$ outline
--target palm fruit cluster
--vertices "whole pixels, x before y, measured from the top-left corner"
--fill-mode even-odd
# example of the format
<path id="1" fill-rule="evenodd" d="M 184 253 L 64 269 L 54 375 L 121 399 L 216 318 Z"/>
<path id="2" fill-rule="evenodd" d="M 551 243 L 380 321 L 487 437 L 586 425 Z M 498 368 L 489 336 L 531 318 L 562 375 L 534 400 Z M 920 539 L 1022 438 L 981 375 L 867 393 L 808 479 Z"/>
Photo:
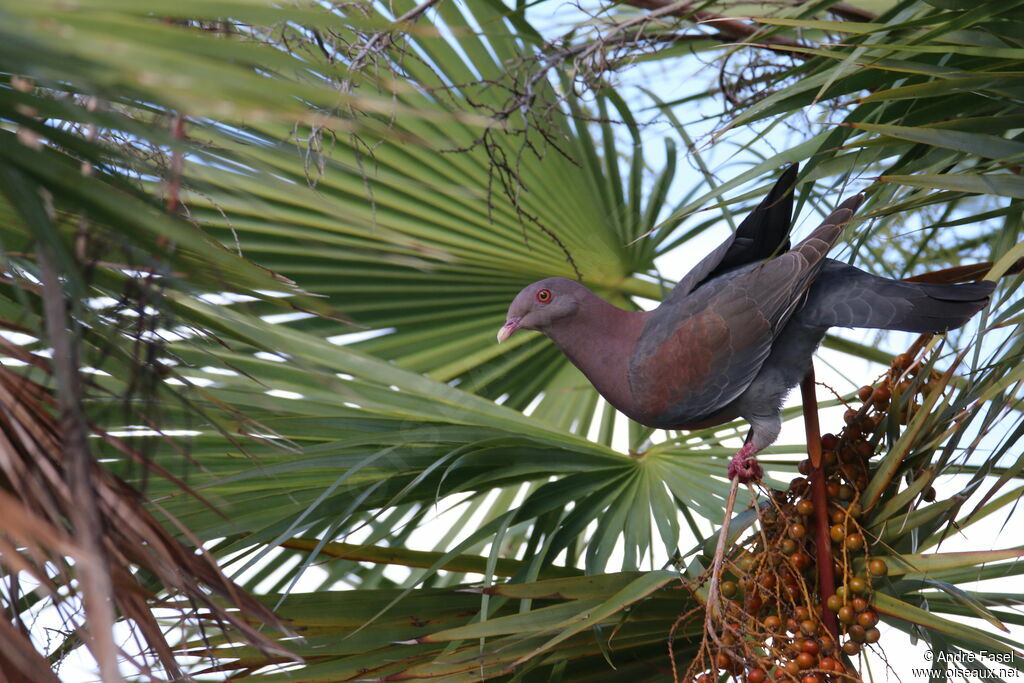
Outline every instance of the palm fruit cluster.
<path id="1" fill-rule="evenodd" d="M 871 477 L 871 459 L 883 441 L 875 435 L 891 416 L 905 425 L 916 409 L 918 396 L 933 390 L 932 381 L 915 380 L 919 366 L 909 354 L 899 355 L 876 385 L 859 388 L 860 408 L 849 407 L 844 416 L 845 426 L 838 435 L 825 434 L 821 439 L 828 517 L 828 541 L 835 585 L 825 604 L 837 616 L 838 632 L 833 634 L 823 621 L 816 535 L 816 509 L 810 489 L 811 460 L 803 460 L 787 491 L 774 491 L 759 511 L 759 526 L 724 561 L 721 587 L 722 601 L 716 622 L 716 639 L 705 635 L 703 646 L 687 672 L 685 680 L 706 683 L 725 680 L 759 683 L 772 680 L 805 683 L 860 681 L 856 661 L 862 650 L 879 642 L 878 613 L 872 602 L 873 590 L 884 582 L 889 568 L 884 560 L 873 556 L 873 536 L 868 532 L 860 498 Z M 932 489 L 924 495 L 934 497 Z"/>

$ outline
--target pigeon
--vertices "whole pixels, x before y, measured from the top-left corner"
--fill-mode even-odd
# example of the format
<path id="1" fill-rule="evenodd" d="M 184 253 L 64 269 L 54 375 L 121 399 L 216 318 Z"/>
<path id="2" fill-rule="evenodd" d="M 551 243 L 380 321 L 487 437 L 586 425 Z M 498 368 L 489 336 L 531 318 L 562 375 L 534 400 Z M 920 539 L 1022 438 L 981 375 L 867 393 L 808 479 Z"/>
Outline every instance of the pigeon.
<path id="1" fill-rule="evenodd" d="M 781 408 L 787 393 L 807 375 L 814 352 L 830 327 L 868 328 L 938 334 L 962 326 L 989 301 L 995 283 L 988 281 L 959 284 L 929 284 L 888 279 L 826 257 L 864 199 L 863 193 L 845 200 L 811 234 L 792 248 L 788 240 L 797 167 L 791 164 L 765 198 L 728 239 L 687 273 L 657 308 L 650 311 L 626 311 L 606 302 L 577 281 L 553 276 L 528 285 L 513 300 L 497 337 L 499 344 L 520 329 L 539 331 L 548 336 L 612 406 L 640 424 L 655 428 L 681 430 L 704 428 L 743 418 L 751 427 L 744 444 L 729 463 L 728 477 L 745 484 L 763 476 L 755 455 L 775 441 L 781 429 Z"/>

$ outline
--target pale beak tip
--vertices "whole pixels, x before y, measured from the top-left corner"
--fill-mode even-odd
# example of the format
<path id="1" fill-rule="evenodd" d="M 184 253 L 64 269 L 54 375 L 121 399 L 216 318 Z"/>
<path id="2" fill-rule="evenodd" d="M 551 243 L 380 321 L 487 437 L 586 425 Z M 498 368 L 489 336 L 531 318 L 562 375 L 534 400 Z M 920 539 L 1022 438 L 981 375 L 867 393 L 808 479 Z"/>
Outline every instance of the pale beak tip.
<path id="1" fill-rule="evenodd" d="M 519 321 L 518 319 L 510 319 L 500 328 L 496 336 L 497 340 L 499 344 L 507 339 L 518 329 Z"/>

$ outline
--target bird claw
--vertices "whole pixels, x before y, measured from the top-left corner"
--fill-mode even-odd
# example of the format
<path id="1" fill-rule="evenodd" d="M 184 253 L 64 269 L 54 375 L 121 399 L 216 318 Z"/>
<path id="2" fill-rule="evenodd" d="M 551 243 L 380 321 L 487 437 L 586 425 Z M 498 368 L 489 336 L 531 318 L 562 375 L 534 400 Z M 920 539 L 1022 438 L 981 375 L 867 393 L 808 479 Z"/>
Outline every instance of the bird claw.
<path id="1" fill-rule="evenodd" d="M 735 455 L 731 461 L 728 468 L 728 476 L 730 480 L 737 479 L 740 484 L 747 484 L 753 482 L 760 481 L 763 476 L 763 471 L 755 457 L 756 451 L 750 444 L 745 444 Z"/>

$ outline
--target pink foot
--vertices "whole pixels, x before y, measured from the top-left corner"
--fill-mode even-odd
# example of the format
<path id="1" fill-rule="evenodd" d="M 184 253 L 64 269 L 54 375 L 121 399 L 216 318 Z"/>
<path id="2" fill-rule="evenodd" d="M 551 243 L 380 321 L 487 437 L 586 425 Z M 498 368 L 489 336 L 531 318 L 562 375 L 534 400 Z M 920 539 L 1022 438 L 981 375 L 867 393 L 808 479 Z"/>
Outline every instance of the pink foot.
<path id="1" fill-rule="evenodd" d="M 737 479 L 739 483 L 744 484 L 759 481 L 763 475 L 763 471 L 757 461 L 755 455 L 757 451 L 749 441 L 735 454 L 728 467 L 728 475 L 729 479 Z"/>

